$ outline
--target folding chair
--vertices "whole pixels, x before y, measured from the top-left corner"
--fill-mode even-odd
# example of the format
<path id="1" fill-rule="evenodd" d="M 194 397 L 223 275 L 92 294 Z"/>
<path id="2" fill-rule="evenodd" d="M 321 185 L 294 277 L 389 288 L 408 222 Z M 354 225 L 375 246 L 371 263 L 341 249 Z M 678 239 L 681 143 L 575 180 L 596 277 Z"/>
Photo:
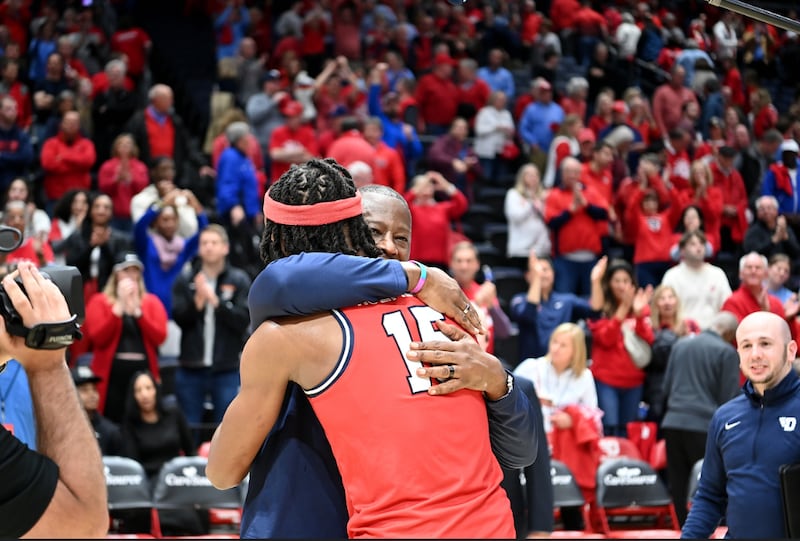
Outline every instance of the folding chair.
<path id="1" fill-rule="evenodd" d="M 215 489 L 205 474 L 207 462 L 205 457 L 194 457 L 177 457 L 165 463 L 160 472 L 154 490 L 153 498 L 154 514 L 154 535 L 161 537 L 165 535 L 187 538 L 207 537 L 211 538 L 238 538 L 242 509 L 241 487 L 224 490 Z"/>
<path id="2" fill-rule="evenodd" d="M 153 505 L 146 473 L 140 463 L 130 458 L 114 456 L 104 456 L 103 461 L 108 499 L 109 519 L 109 529 L 108 538 L 152 538 L 151 513 Z"/>
<path id="3" fill-rule="evenodd" d="M 703 459 L 699 459 L 693 466 L 689 478 L 687 500 L 687 510 L 691 508 L 692 501 L 696 493 L 701 475 Z"/>
<path id="4" fill-rule="evenodd" d="M 511 267 L 498 267 L 493 269 L 494 273 L 494 282 L 496 286 L 498 298 L 500 299 L 501 305 L 505 304 L 504 308 L 508 306 L 513 296 L 519 293 L 527 292 L 529 286 L 526 280 L 524 271 Z"/>
<path id="5" fill-rule="evenodd" d="M 626 438 L 611 436 L 605 436 L 598 441 L 598 445 L 601 451 L 601 462 L 611 459 L 623 457 L 633 458 L 639 460 L 644 460 L 637 446 L 630 440 Z"/>
<path id="6" fill-rule="evenodd" d="M 584 538 L 605 538 L 602 534 L 592 532 L 588 505 L 569 468 L 562 462 L 551 458 L 551 466 L 550 471 L 553 490 L 554 512 L 554 519 L 557 524 L 561 519 L 561 507 L 580 507 L 584 525 L 584 530 L 571 530 L 557 529 L 553 531 L 551 537 L 571 539 Z"/>
<path id="7" fill-rule="evenodd" d="M 622 457 L 601 462 L 597 471 L 597 491 L 596 496 L 598 517 L 606 536 L 618 538 L 678 538 L 680 534 L 677 517 L 669 493 L 653 468 L 644 460 Z M 624 529 L 611 529 L 610 522 Z"/>

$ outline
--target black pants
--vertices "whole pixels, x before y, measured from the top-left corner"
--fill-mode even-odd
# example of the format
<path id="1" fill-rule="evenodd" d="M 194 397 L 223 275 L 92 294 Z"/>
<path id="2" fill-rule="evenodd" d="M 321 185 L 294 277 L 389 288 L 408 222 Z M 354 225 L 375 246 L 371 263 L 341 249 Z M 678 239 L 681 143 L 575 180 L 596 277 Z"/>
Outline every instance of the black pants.
<path id="1" fill-rule="evenodd" d="M 664 429 L 663 431 L 666 442 L 669 488 L 680 525 L 683 526 L 687 516 L 687 500 L 690 476 L 692 468 L 696 462 L 704 457 L 707 433 L 673 429 Z"/>
<path id="2" fill-rule="evenodd" d="M 537 429 L 537 459 L 533 464 L 523 469 L 526 480 L 525 490 L 520 483 L 520 469 L 503 469 L 504 478 L 501 485 L 506 491 L 510 501 L 518 539 L 525 539 L 530 532 L 551 532 L 553 528 L 553 495 L 548 444 L 545 434 L 540 403 L 534 387 L 530 381 L 520 377 L 516 379 L 517 385 L 527 396 L 533 407 L 533 422 Z"/>

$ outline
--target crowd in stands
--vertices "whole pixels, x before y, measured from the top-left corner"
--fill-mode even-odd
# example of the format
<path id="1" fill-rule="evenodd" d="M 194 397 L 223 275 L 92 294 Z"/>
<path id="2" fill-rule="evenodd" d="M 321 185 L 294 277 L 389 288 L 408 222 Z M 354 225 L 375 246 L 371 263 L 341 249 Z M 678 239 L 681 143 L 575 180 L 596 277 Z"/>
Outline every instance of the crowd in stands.
<path id="1" fill-rule="evenodd" d="M 741 318 L 755 310 L 770 310 L 786 318 L 797 333 L 800 213 L 796 159 L 800 153 L 800 72 L 792 67 L 800 49 L 799 36 L 693 0 L 545 0 L 448 2 L 363 0 L 186 0 L 186 13 L 206 13 L 214 28 L 218 74 L 212 102 L 225 95 L 227 107 L 213 107 L 206 132 L 192 132 L 176 109 L 173 88 L 151 77 L 149 56 L 154 44 L 135 16 L 136 1 L 4 0 L 0 3 L 0 184 L 2 221 L 23 231 L 21 247 L 0 257 L 3 273 L 21 259 L 75 265 L 82 273 L 87 311 L 84 338 L 69 351 L 72 366 L 91 365 L 99 392 L 97 411 L 125 427 L 119 449 L 164 456 L 150 437 L 177 453 L 193 453 L 203 421 L 218 422 L 238 383 L 236 353 L 246 338 L 246 291 L 261 268 L 258 250 L 264 192 L 292 166 L 315 157 L 333 157 L 350 171 L 357 185 L 388 185 L 404 195 L 413 216 L 412 258 L 447 269 L 454 265 L 454 246 L 470 241 L 477 262 L 465 282 L 490 284 L 468 292 L 498 327 L 496 352 L 511 369 L 548 387 L 543 404 L 551 431 L 571 426 L 564 413 L 569 405 L 600 409 L 603 433 L 625 437 L 629 421 L 659 422 L 669 406 L 662 386 L 673 342 L 708 329 L 722 310 Z M 517 278 L 518 290 L 505 291 L 480 262 Z M 141 420 L 168 419 L 169 428 L 143 430 Z M 586 351 L 575 351 L 578 336 L 585 336 Z M 214 412 L 203 407 L 208 392 Z"/>

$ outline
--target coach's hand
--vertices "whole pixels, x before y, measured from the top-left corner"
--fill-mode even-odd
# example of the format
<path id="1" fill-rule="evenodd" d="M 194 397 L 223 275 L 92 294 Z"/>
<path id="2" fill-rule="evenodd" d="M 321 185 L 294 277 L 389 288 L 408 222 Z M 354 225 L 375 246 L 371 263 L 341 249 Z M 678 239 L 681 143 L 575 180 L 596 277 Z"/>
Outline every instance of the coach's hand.
<path id="1" fill-rule="evenodd" d="M 471 334 L 485 334 L 480 317 L 463 291 L 455 280 L 442 270 L 434 267 L 428 267 L 427 282 L 416 295 L 421 301 L 455 321 Z M 465 310 L 468 305 L 469 309 Z"/>
<path id="2" fill-rule="evenodd" d="M 507 375 L 500 361 L 494 356 L 483 351 L 471 336 L 456 326 L 441 322 L 437 322 L 438 329 L 453 341 L 440 341 L 412 342 L 411 348 L 406 355 L 409 360 L 424 362 L 435 366 L 417 368 L 416 376 L 439 379 L 440 383 L 431 387 L 428 392 L 433 395 L 445 395 L 461 389 L 470 389 L 484 392 L 487 400 L 497 400 L 507 393 Z"/>

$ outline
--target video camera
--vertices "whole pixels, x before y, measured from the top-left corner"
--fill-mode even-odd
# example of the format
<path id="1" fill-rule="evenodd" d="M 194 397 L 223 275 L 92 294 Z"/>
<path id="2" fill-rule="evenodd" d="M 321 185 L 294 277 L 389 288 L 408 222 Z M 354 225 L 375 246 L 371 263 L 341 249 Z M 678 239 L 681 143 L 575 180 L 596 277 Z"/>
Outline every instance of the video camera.
<path id="1" fill-rule="evenodd" d="M 28 347 L 35 349 L 59 349 L 70 345 L 75 340 L 82 336 L 79 329 L 85 318 L 85 311 L 82 278 L 80 273 L 76 267 L 59 265 L 49 265 L 39 270 L 43 276 L 55 283 L 65 298 L 72 318 L 64 322 L 38 324 L 31 328 L 25 326 L 19 313 L 15 308 L 3 286 L 0 283 L 0 315 L 4 320 L 7 331 L 12 335 L 23 337 Z M 23 239 L 21 232 L 15 228 L 0 224 L 0 252 L 10 252 L 19 247 Z M 23 292 L 26 292 L 21 280 L 18 276 L 16 280 Z"/>

